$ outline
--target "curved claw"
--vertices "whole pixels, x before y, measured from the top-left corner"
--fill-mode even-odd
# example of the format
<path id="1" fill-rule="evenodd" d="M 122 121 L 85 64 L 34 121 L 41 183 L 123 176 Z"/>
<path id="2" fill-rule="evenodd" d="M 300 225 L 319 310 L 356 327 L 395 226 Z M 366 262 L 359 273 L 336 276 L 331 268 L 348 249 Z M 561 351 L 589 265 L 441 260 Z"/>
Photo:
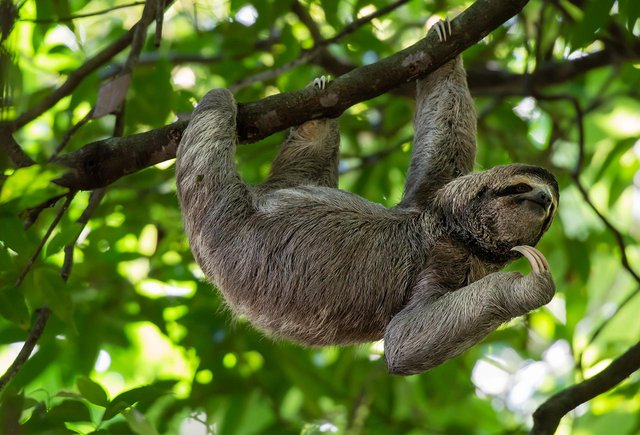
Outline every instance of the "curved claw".
<path id="1" fill-rule="evenodd" d="M 527 245 L 523 245 L 521 246 L 517 246 L 511 249 L 520 253 L 527 258 L 531 266 L 534 273 L 539 273 L 542 271 L 549 271 L 549 266 L 548 262 L 542 253 L 535 248 Z"/>
<path id="2" fill-rule="evenodd" d="M 449 19 L 445 17 L 445 20 L 438 21 L 434 25 L 435 30 L 438 36 L 440 42 L 445 42 L 452 33 L 451 26 Z"/>
<path id="3" fill-rule="evenodd" d="M 325 76 L 326 75 L 322 75 L 322 76 L 315 78 L 311 84 L 314 88 L 322 90 L 324 90 L 331 79 L 329 75 Z"/>

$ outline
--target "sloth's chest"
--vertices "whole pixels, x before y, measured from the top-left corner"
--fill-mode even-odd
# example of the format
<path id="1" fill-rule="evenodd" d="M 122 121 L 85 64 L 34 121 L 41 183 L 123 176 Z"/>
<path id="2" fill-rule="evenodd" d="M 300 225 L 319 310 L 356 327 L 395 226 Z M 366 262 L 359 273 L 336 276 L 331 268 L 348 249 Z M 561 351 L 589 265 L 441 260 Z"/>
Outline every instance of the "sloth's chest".
<path id="1" fill-rule="evenodd" d="M 434 246 L 427 270 L 433 284 L 447 291 L 453 291 L 470 284 L 493 272 L 492 268 L 480 260 L 463 247 L 453 242 L 444 240 L 439 242 Z"/>

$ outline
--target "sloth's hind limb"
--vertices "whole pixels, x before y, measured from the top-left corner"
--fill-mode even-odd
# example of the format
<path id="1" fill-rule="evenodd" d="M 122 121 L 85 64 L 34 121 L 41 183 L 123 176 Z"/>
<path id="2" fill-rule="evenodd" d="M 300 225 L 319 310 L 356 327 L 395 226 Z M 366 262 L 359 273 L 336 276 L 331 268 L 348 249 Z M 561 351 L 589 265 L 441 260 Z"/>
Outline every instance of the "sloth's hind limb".
<path id="1" fill-rule="evenodd" d="M 435 71 L 417 82 L 416 97 L 416 112 L 414 120 L 414 139 L 411 162 L 407 177 L 404 196 L 399 206 L 423 209 L 428 207 L 436 191 L 453 179 L 470 172 L 473 168 L 476 150 L 476 118 L 475 107 L 469 91 L 461 56 L 457 57 L 443 65 Z M 447 20 L 435 24 L 431 32 L 437 34 L 438 39 L 443 43 L 451 34 L 451 23 Z"/>
<path id="2" fill-rule="evenodd" d="M 263 192 L 305 185 L 323 186 L 336 188 L 338 184 L 338 170 L 340 138 L 337 119 L 324 118 L 305 122 L 299 126 L 291 128 L 289 135 L 282 145 L 272 164 L 271 172 L 268 180 L 259 188 Z M 313 80 L 309 86 L 313 87 L 319 91 L 324 91 L 329 81 L 328 77 L 322 76 Z"/>

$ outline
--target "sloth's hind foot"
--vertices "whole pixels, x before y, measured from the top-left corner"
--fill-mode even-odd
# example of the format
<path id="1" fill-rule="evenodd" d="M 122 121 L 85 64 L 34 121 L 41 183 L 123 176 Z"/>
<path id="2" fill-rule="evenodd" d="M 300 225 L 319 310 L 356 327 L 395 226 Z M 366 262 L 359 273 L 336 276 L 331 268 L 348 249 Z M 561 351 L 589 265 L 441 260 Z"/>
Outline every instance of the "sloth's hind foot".
<path id="1" fill-rule="evenodd" d="M 445 20 L 437 21 L 433 26 L 438 36 L 440 42 L 445 42 L 448 37 L 452 35 L 451 24 L 448 18 L 445 18 Z"/>
<path id="2" fill-rule="evenodd" d="M 331 79 L 330 75 L 322 75 L 322 76 L 314 78 L 314 80 L 308 86 L 312 86 L 317 89 L 322 90 L 326 89 L 327 86 Z"/>

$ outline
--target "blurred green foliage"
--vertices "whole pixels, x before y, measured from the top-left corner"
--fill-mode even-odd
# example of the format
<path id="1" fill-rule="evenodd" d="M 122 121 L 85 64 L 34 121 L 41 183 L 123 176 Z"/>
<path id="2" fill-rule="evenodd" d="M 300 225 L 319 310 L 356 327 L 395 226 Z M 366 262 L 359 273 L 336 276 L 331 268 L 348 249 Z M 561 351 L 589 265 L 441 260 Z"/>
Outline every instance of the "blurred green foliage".
<path id="1" fill-rule="evenodd" d="M 29 209 L 64 191 L 50 183 L 61 169 L 43 165 L 14 170 L 0 157 L 4 170 L 0 200 L 0 371 L 4 372 L 20 349 L 39 307 L 46 304 L 54 311 L 35 352 L 0 397 L 0 432 L 190 433 L 490 433 L 527 431 L 534 408 L 553 392 L 595 374 L 640 337 L 640 297 L 633 297 L 640 285 L 623 267 L 617 238 L 586 202 L 571 174 L 578 157 L 579 129 L 572 101 L 490 94 L 476 98 L 479 117 L 478 170 L 515 161 L 543 165 L 557 173 L 562 188 L 559 216 L 539 246 L 549 259 L 559 293 L 550 305 L 508 325 L 465 354 L 425 374 L 403 378 L 386 375 L 380 343 L 342 348 L 307 349 L 263 337 L 241 318 L 233 319 L 214 288 L 205 282 L 189 251 L 176 198 L 173 163 L 165 162 L 111 184 L 85 229 L 76 222 L 88 204 L 89 192 L 78 193 L 19 288 L 14 285 L 62 205 L 62 199 L 42 211 L 32 227 L 23 228 Z M 257 73 L 280 68 L 313 46 L 312 34 L 291 9 L 290 1 L 178 1 L 166 12 L 162 44 L 155 50 L 150 34 L 127 97 L 125 135 L 165 125 L 190 108 L 211 87 L 228 87 Z M 630 267 L 640 272 L 640 64 L 627 61 L 605 66 L 552 86 L 535 90 L 540 94 L 573 96 L 584 110 L 584 165 L 578 177 L 594 206 L 619 230 Z M 640 4 L 635 0 L 531 1 L 525 10 L 464 54 L 468 71 L 483 68 L 521 74 L 551 60 L 565 62 L 626 40 L 638 43 Z M 28 0 L 20 3 L 19 18 L 7 42 L 21 76 L 12 84 L 10 118 L 33 106 L 87 59 L 124 33 L 140 18 L 141 6 L 115 9 L 96 16 L 66 21 L 65 17 L 126 5 L 118 0 Z M 342 142 L 341 187 L 384 205 L 394 205 L 401 197 L 411 142 L 413 101 L 390 93 L 356 105 L 341 117 Z M 414 1 L 362 27 L 328 48 L 330 54 L 356 66 L 390 55 L 423 37 L 425 20 L 433 14 L 455 16 L 470 4 L 468 0 Z M 16 139 L 34 160 L 45 163 L 69 129 L 93 108 L 100 84 L 127 55 L 126 49 L 108 66 L 84 78 L 77 90 L 16 133 Z M 636 375 L 618 388 L 595 399 L 562 421 L 561 433 L 637 433 L 640 429 L 640 378 Z M 302 0 L 323 37 L 332 37 L 354 19 L 390 3 L 381 0 Z M 301 88 L 325 70 L 310 63 L 244 87 L 236 93 L 238 101 L 253 101 L 274 93 Z M 244 178 L 257 183 L 267 174 L 282 133 L 239 149 L 238 162 Z M 112 135 L 113 116 L 89 122 L 74 134 L 64 152 Z M 66 245 L 77 239 L 69 281 L 59 278 Z M 513 266 L 526 272 L 524 261 Z"/>

